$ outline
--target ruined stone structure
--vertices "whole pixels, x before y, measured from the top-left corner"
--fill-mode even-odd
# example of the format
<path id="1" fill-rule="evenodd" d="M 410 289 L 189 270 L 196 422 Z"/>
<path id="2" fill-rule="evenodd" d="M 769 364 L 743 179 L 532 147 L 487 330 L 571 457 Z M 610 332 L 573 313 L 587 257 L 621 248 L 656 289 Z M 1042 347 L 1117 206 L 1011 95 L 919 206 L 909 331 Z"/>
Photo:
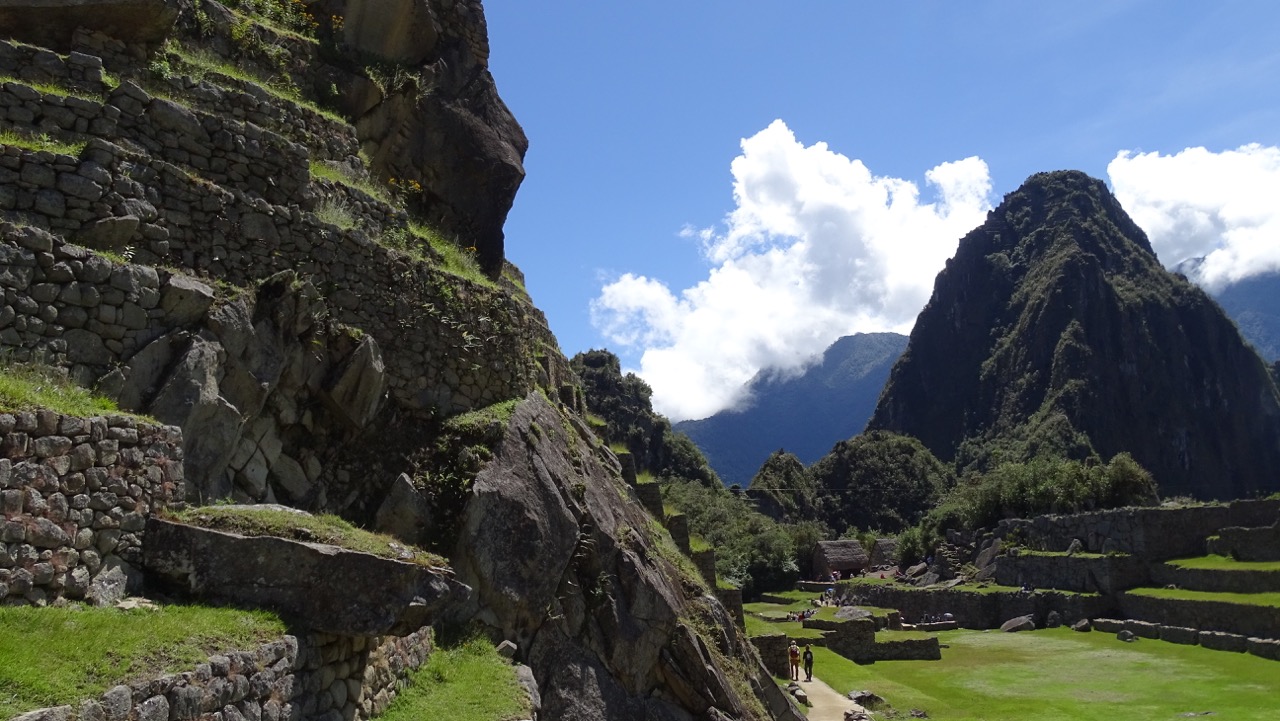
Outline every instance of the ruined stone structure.
<path id="1" fill-rule="evenodd" d="M 410 574 L 409 599 L 384 597 L 340 627 L 317 606 L 350 607 L 335 591 L 309 607 L 258 597 L 290 609 L 300 651 L 228 655 L 189 675 L 110 692 L 110 702 L 141 718 L 192 718 L 197 712 L 255 719 L 365 718 L 384 709 L 394 687 L 428 652 L 420 625 L 442 619 L 477 622 L 497 640 L 508 639 L 546 718 L 617 716 L 799 719 L 701 573 L 689 574 L 666 530 L 657 486 L 628 488 L 617 460 L 582 420 L 582 394 L 543 317 L 524 292 L 519 271 L 504 263 L 501 226 L 521 177 L 525 139 L 493 88 L 482 8 L 475 0 L 406 0 L 393 4 L 324 0 L 306 6 L 318 18 L 313 39 L 285 32 L 212 0 L 145 0 L 136 4 L 173 34 L 121 33 L 119 20 L 65 28 L 49 2 L 22 7 L 42 28 L 0 12 L 0 128 L 18 139 L 0 148 L 0 350 L 13 360 L 48 365 L 169 427 L 90 418 L 81 431 L 19 417 L 0 433 L 14 449 L 2 471 L 5 515 L 0 595 L 36 604 L 93 594 L 108 567 L 122 592 L 139 575 L 208 598 L 230 589 L 201 543 L 177 540 L 154 518 L 155 546 L 146 544 L 147 515 L 168 503 L 227 499 L 335 513 L 365 526 L 383 522 L 417 543 L 433 538 L 453 559 L 461 586 Z M 472 435 L 447 448 L 438 443 L 454 418 Z M 217 63 L 227 63 L 262 82 L 229 77 Z M 334 551 L 313 548 L 298 567 Z M 131 479 L 137 458 L 150 486 Z M 50 718 L 78 718 L 78 706 Z"/>

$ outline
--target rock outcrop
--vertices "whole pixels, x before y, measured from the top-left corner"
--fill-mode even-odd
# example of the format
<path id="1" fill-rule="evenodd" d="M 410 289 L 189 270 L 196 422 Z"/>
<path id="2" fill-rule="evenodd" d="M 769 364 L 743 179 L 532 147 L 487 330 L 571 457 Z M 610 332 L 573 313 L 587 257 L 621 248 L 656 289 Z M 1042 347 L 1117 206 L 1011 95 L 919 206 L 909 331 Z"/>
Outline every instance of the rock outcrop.
<path id="1" fill-rule="evenodd" d="M 1198 288 L 1161 268 L 1143 232 L 1131 221 L 1101 182 L 1074 171 L 1036 174 L 990 213 L 986 222 L 966 236 L 936 282 L 933 295 L 914 327 L 907 351 L 895 367 L 869 426 L 916 436 L 941 459 L 980 468 L 996 459 L 1015 460 L 1046 453 L 1081 458 L 1096 453 L 1105 459 L 1126 451 L 1153 475 L 1163 493 L 1234 499 L 1280 488 L 1280 479 L 1270 470 L 1280 463 L 1280 394 L 1266 368 L 1219 307 Z"/>
<path id="2" fill-rule="evenodd" d="M 538 681 L 545 717 L 561 719 L 630 718 L 763 718 L 773 684 L 757 655 L 714 596 L 643 509 L 630 496 L 613 456 L 578 418 L 562 414 L 536 393 L 517 407 L 493 460 L 476 477 L 453 561 L 459 580 L 475 588 L 475 615 L 519 648 L 518 659 L 531 666 Z"/>

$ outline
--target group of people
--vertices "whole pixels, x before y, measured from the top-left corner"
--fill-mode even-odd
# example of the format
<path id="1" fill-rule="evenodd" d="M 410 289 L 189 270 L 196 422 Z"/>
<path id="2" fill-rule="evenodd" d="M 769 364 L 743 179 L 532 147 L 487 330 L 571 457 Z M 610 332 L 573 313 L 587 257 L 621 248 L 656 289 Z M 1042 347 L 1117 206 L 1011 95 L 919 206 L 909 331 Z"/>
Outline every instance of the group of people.
<path id="1" fill-rule="evenodd" d="M 796 612 L 789 612 L 787 618 L 788 621 L 803 621 L 813 616 L 817 613 L 817 608 L 812 608 L 803 610 Z"/>
<path id="2" fill-rule="evenodd" d="M 810 645 L 807 643 L 802 654 L 796 642 L 792 641 L 788 649 L 788 655 L 790 666 L 790 676 L 793 681 L 799 681 L 800 665 L 802 661 L 806 678 L 806 682 L 812 682 L 814 657 Z"/>
<path id="3" fill-rule="evenodd" d="M 920 623 L 930 623 L 949 622 L 954 621 L 954 617 L 952 613 L 946 612 L 948 613 L 934 614 L 924 614 L 921 618 Z"/>

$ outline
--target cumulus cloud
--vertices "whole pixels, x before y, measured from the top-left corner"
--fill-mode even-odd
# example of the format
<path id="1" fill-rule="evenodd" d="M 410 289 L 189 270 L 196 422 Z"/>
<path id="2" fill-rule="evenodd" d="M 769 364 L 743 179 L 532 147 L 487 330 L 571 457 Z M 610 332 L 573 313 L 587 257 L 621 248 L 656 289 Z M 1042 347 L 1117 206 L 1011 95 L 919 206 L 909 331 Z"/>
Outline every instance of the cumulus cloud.
<path id="1" fill-rule="evenodd" d="M 735 207 L 717 227 L 684 229 L 681 234 L 697 241 L 711 266 L 707 278 L 691 287 L 674 291 L 658 279 L 626 274 L 605 285 L 591 306 L 592 322 L 614 344 L 643 351 L 638 372 L 654 387 L 654 407 L 674 419 L 704 417 L 739 402 L 743 385 L 763 368 L 795 373 L 842 334 L 889 330 L 907 333 L 931 292 L 934 279 L 964 234 L 982 222 L 989 207 L 990 181 L 987 164 L 976 156 L 942 164 L 924 173 L 932 197 L 923 200 L 915 182 L 874 175 L 862 162 L 831 151 L 824 142 L 805 147 L 780 119 L 741 143 L 742 153 L 731 163 Z"/>
<path id="2" fill-rule="evenodd" d="M 1204 258 L 1194 271 L 1194 280 L 1212 291 L 1254 275 L 1280 270 L 1280 166 L 1280 148 L 1252 144 L 1218 153 L 1201 148 L 1189 148 L 1175 154 L 1120 152 L 1107 167 L 1115 195 L 1129 214 L 1148 235 L 1161 261 L 1169 267 L 1194 258 Z"/>

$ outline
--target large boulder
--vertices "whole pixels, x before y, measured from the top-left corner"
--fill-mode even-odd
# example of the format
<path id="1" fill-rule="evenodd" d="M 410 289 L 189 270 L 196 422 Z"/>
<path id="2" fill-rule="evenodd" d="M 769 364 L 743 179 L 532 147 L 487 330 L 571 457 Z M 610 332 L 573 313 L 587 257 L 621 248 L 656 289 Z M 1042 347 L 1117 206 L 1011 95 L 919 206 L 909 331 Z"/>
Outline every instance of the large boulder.
<path id="1" fill-rule="evenodd" d="M 144 563 L 148 573 L 195 597 L 211 601 L 276 609 L 308 628 L 329 633 L 359 636 L 406 635 L 432 622 L 445 607 L 464 598 L 470 590 L 434 568 L 327 545 L 270 537 L 253 537 L 192 526 L 154 517 L 148 519 Z"/>
<path id="2" fill-rule="evenodd" d="M 1007 632 L 1014 632 L 1035 630 L 1036 627 L 1032 615 L 1023 615 L 1008 620 L 1001 625 L 1000 630 Z"/>

